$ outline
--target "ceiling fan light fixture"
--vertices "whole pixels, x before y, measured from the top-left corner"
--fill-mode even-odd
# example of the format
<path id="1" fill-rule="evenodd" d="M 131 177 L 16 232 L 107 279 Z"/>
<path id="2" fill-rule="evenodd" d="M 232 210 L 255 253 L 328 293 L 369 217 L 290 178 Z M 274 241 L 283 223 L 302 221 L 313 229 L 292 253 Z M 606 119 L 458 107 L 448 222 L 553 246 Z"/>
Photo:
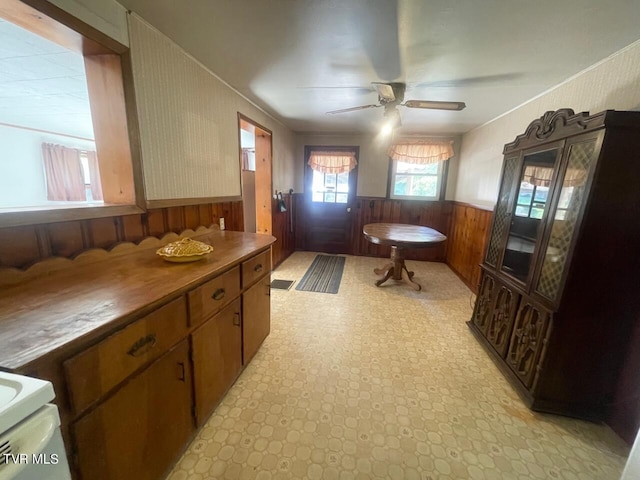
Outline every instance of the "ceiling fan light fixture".
<path id="1" fill-rule="evenodd" d="M 386 83 L 376 82 L 372 82 L 372 83 L 376 89 L 378 94 L 380 98 L 389 101 L 393 101 L 396 97 L 392 85 Z"/>
<path id="2" fill-rule="evenodd" d="M 458 111 L 463 110 L 467 105 L 463 102 L 437 101 L 413 100 L 408 100 L 402 105 L 412 108 L 434 109 L 445 110 Z"/>

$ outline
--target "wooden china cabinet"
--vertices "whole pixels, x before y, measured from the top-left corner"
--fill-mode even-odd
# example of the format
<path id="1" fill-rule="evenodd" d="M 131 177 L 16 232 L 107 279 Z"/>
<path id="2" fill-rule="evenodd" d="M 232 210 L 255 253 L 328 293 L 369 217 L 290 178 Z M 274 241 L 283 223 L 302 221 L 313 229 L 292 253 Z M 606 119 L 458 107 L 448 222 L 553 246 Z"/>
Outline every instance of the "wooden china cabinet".
<path id="1" fill-rule="evenodd" d="M 531 409 L 591 419 L 602 419 L 608 412 L 621 366 L 629 350 L 632 327 L 640 318 L 640 184 L 640 112 L 607 111 L 591 116 L 586 112 L 575 114 L 570 108 L 547 113 L 530 124 L 524 133 L 504 147 L 504 161 L 500 187 L 474 311 L 468 326 Z"/>

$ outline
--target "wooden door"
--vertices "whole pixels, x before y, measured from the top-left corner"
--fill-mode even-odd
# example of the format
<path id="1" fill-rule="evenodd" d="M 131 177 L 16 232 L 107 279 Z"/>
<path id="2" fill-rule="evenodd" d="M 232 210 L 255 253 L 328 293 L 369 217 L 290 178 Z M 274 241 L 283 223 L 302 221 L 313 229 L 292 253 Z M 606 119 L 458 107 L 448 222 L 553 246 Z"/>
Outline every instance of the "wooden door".
<path id="1" fill-rule="evenodd" d="M 506 360 L 509 365 L 526 387 L 531 387 L 534 381 L 534 376 L 542 355 L 548 334 L 549 334 L 550 314 L 545 310 L 530 302 L 523 301 L 517 313 Z"/>
<path id="2" fill-rule="evenodd" d="M 359 152 L 358 147 L 313 147 L 305 146 L 305 250 L 337 254 L 348 254 L 353 252 L 351 235 L 352 207 L 356 197 L 357 175 L 357 167 L 347 173 L 339 174 L 331 174 L 314 171 L 308 164 L 309 156 L 313 150 L 332 151 L 355 151 L 357 161 Z"/>
<path id="3" fill-rule="evenodd" d="M 519 294 L 511 288 L 505 285 L 498 285 L 495 295 L 495 300 L 492 307 L 492 312 L 489 323 L 486 328 L 485 336 L 503 358 L 510 341 L 516 310 L 518 306 L 520 298 Z"/>
<path id="4" fill-rule="evenodd" d="M 73 424 L 72 431 L 77 451 L 77 466 L 82 480 L 156 480 L 163 477 L 177 459 L 195 429 L 191 412 L 192 400 L 192 386 L 189 362 L 189 346 L 186 339 L 129 382 L 120 390 L 90 413 Z"/>
<path id="5" fill-rule="evenodd" d="M 256 127 L 255 132 L 256 165 L 255 178 L 256 225 L 256 233 L 272 234 L 272 138 L 271 133 Z"/>
<path id="6" fill-rule="evenodd" d="M 197 424 L 202 426 L 239 374 L 242 367 L 242 345 L 240 299 L 238 299 L 209 320 L 192 334 L 193 362 L 195 390 L 195 397 Z"/>
<path id="7" fill-rule="evenodd" d="M 472 322 L 486 335 L 486 332 L 492 312 L 492 308 L 495 295 L 496 286 L 496 282 L 494 278 L 485 272 L 481 275 L 483 275 L 472 318 Z"/>
<path id="8" fill-rule="evenodd" d="M 270 277 L 266 276 L 243 294 L 242 300 L 243 342 L 243 360 L 244 366 L 248 364 L 258 350 L 270 331 Z"/>

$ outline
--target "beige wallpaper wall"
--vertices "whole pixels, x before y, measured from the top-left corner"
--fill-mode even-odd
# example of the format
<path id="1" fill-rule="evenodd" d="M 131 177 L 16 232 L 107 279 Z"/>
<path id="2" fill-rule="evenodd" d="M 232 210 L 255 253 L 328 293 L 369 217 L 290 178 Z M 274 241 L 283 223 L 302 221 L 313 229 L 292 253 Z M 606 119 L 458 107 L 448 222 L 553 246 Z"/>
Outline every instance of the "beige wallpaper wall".
<path id="1" fill-rule="evenodd" d="M 372 135 L 337 135 L 315 134 L 299 134 L 296 139 L 296 155 L 295 175 L 299 182 L 299 191 L 303 191 L 304 165 L 304 145 L 359 146 L 359 154 L 357 196 L 385 197 L 387 190 L 389 159 L 387 152 L 390 140 Z M 460 138 L 451 138 L 454 142 L 454 149 L 456 156 L 449 160 L 449 171 L 446 192 L 446 199 L 454 199 L 458 164 L 458 152 L 460 148 Z M 430 138 L 426 136 L 418 137 L 413 136 L 410 138 Z M 437 140 L 444 140 L 440 136 Z"/>
<path id="2" fill-rule="evenodd" d="M 294 133 L 242 97 L 186 53 L 169 39 L 135 14 L 130 14 L 129 29 L 135 89 L 139 119 L 146 198 L 152 200 L 230 196 L 240 195 L 239 136 L 237 118 L 238 111 L 272 131 L 273 135 L 273 189 L 286 190 L 294 186 Z"/>
<path id="3" fill-rule="evenodd" d="M 519 134 L 523 132 L 530 122 L 539 117 L 546 111 L 562 108 L 572 108 L 575 112 L 588 111 L 594 114 L 607 109 L 620 110 L 640 110 L 640 40 L 551 90 L 521 106 L 513 111 L 463 135 L 456 189 L 455 200 L 489 207 L 493 207 L 498 193 L 498 186 L 502 163 L 502 151 L 504 144 L 510 142 Z"/>

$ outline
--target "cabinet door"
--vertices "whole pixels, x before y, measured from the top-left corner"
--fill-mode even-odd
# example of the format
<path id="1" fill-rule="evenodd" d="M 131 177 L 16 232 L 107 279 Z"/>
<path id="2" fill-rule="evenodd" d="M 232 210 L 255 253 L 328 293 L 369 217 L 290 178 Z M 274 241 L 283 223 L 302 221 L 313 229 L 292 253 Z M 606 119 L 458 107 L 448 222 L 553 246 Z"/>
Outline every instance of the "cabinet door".
<path id="1" fill-rule="evenodd" d="M 561 176 L 560 190 L 557 196 L 550 231 L 542 260 L 542 264 L 536 285 L 535 291 L 554 303 L 558 298 L 565 275 L 565 270 L 574 241 L 575 233 L 578 229 L 587 196 L 591 173 L 595 166 L 599 150 L 597 146 L 599 137 L 591 135 L 591 138 L 574 139 L 572 143 L 567 146 L 567 160 L 565 169 Z"/>
<path id="2" fill-rule="evenodd" d="M 507 286 L 503 285 L 498 285 L 489 322 L 486 329 L 486 337 L 500 355 L 504 357 L 506 351 L 510 341 L 512 329 L 520 295 Z"/>
<path id="3" fill-rule="evenodd" d="M 535 267 L 535 259 L 539 251 L 539 245 L 544 225 L 548 215 L 560 157 L 561 151 L 559 144 L 545 145 L 543 150 L 525 152 L 518 182 L 516 197 L 512 209 L 506 244 L 503 253 L 500 270 L 520 282 L 529 284 Z"/>
<path id="4" fill-rule="evenodd" d="M 244 365 L 248 364 L 270 332 L 270 277 L 267 276 L 245 292 L 242 297 L 243 307 L 243 361 Z"/>
<path id="5" fill-rule="evenodd" d="M 472 319 L 472 321 L 486 336 L 487 329 L 492 312 L 492 307 L 494 296 L 496 283 L 494 278 L 483 271 L 483 275 Z"/>
<path id="6" fill-rule="evenodd" d="M 241 329 L 240 300 L 238 299 L 218 314 L 209 320 L 192 334 L 193 360 L 197 422 L 199 426 L 204 423 L 223 396 L 236 379 L 242 367 L 242 340 Z"/>
<path id="7" fill-rule="evenodd" d="M 523 300 L 517 314 L 507 356 L 507 362 L 526 387 L 530 387 L 533 383 L 537 366 L 542 359 L 545 344 L 550 328 L 550 314 L 545 310 Z"/>
<path id="8" fill-rule="evenodd" d="M 105 401 L 94 410 L 73 424 L 72 431 L 77 451 L 78 469 L 82 480 L 156 480 L 163 477 L 179 456 L 195 428 L 191 414 L 192 396 L 191 374 L 189 366 L 189 347 L 186 339 L 121 388 L 117 393 Z"/>
<path id="9" fill-rule="evenodd" d="M 485 260 L 490 265 L 496 267 L 504 240 L 505 235 L 508 229 L 510 221 L 510 201 L 514 193 L 516 176 L 518 171 L 519 157 L 509 157 L 505 158 L 499 195 L 493 218 L 491 233 Z"/>

